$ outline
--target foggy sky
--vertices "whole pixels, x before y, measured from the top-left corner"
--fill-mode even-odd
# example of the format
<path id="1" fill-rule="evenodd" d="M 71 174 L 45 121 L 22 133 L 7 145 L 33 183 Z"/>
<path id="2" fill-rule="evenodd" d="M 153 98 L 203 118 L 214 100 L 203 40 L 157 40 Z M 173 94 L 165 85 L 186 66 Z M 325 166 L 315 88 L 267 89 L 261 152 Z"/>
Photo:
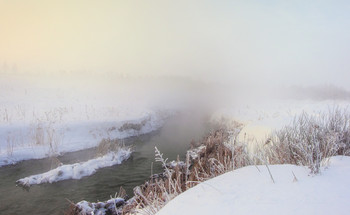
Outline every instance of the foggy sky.
<path id="1" fill-rule="evenodd" d="M 49 72 L 71 71 L 78 72 L 93 72 L 100 73 L 109 72 L 140 76 L 182 76 L 205 80 L 247 85 L 322 84 L 334 84 L 348 88 L 350 61 L 350 2 L 346 1 L 307 0 L 289 1 L 255 1 L 251 0 L 233 1 L 186 0 L 168 1 L 164 0 L 150 1 L 127 1 L 107 0 L 103 1 L 77 0 L 73 1 L 67 0 L 36 1 L 0 0 L 0 63 L 16 64 L 19 70 L 29 73 L 38 71 Z"/>

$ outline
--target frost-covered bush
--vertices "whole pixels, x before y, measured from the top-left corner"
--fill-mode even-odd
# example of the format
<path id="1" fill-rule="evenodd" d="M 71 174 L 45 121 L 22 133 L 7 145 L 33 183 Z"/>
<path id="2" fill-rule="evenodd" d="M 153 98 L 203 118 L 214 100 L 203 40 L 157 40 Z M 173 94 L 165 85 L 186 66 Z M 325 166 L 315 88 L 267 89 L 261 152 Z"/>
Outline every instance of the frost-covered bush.
<path id="1" fill-rule="evenodd" d="M 345 155 L 349 155 L 350 151 L 350 117 L 346 110 L 342 110 L 335 108 L 327 113 L 325 113 L 314 116 L 304 113 L 297 118 L 295 118 L 292 124 L 276 132 L 271 138 L 264 150 L 271 164 L 280 163 L 285 163 L 309 166 L 313 174 L 319 173 L 322 159 L 330 157 L 338 154 Z"/>

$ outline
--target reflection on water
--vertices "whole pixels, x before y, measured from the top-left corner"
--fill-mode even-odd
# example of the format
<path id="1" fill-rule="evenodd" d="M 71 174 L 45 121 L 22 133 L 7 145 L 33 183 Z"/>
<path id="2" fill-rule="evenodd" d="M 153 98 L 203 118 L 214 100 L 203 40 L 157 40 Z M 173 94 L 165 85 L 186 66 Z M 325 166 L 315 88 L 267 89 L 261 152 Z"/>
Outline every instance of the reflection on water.
<path id="1" fill-rule="evenodd" d="M 67 208 L 68 204 L 67 198 L 75 203 L 84 199 L 89 201 L 106 200 L 123 186 L 129 196 L 132 196 L 132 191 L 134 187 L 141 184 L 148 179 L 151 173 L 151 166 L 153 162 L 153 173 L 160 172 L 161 168 L 160 164 L 154 162 L 154 147 L 156 146 L 169 160 L 176 159 L 177 155 L 184 155 L 189 146 L 190 140 L 201 138 L 207 130 L 205 125 L 203 116 L 191 114 L 181 114 L 169 120 L 160 131 L 150 134 L 125 140 L 126 145 L 132 145 L 134 151 L 131 158 L 119 165 L 100 169 L 93 175 L 79 180 L 68 180 L 50 184 L 45 184 L 32 186 L 28 192 L 20 188 L 15 186 L 15 181 L 19 179 L 27 176 L 44 172 L 50 170 L 51 164 L 50 159 L 32 160 L 26 161 L 13 165 L 0 168 L 0 214 L 61 214 Z M 90 149 L 67 154 L 58 158 L 64 163 L 73 163 L 86 160 L 95 156 L 95 149 Z"/>

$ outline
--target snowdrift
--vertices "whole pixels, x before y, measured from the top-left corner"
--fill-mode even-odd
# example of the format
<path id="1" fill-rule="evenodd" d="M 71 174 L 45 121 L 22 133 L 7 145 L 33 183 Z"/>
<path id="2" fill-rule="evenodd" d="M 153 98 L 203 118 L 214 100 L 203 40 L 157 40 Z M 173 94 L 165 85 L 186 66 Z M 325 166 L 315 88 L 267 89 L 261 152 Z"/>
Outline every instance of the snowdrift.
<path id="1" fill-rule="evenodd" d="M 348 214 L 350 210 L 349 199 L 350 201 L 350 187 L 348 184 L 350 180 L 350 157 L 342 156 L 330 157 L 328 167 L 324 167 L 320 175 L 310 175 L 310 170 L 306 167 L 291 165 L 273 165 L 269 166 L 271 172 L 275 182 L 273 183 L 266 167 L 267 166 L 248 166 L 222 175 L 202 183 L 181 194 L 172 200 L 163 208 L 157 213 L 158 215 L 185 214 L 290 214 Z"/>
<path id="2" fill-rule="evenodd" d="M 34 175 L 20 179 L 16 183 L 21 186 L 28 187 L 31 185 L 46 183 L 51 183 L 63 180 L 72 179 L 81 179 L 82 177 L 89 176 L 95 173 L 98 169 L 115 165 L 120 164 L 125 160 L 129 158 L 131 154 L 131 149 L 125 147 L 120 149 L 116 152 L 110 152 L 105 155 L 104 156 L 89 160 L 85 162 L 66 165 L 63 165 L 44 173 L 40 174 Z"/>

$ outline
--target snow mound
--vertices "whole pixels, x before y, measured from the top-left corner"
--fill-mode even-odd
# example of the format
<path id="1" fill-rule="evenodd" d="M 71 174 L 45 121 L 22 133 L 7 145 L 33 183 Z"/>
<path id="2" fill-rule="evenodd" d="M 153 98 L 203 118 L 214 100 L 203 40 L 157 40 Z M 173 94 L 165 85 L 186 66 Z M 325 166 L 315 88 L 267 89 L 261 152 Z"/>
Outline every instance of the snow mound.
<path id="1" fill-rule="evenodd" d="M 125 199 L 121 198 L 113 198 L 105 202 L 90 203 L 84 200 L 76 204 L 76 206 L 81 210 L 80 213 L 81 214 L 107 214 L 105 213 L 114 214 L 122 214 L 121 209 L 119 209 L 117 208 L 125 204 Z"/>
<path id="2" fill-rule="evenodd" d="M 89 160 L 85 162 L 66 165 L 63 165 L 44 173 L 30 176 L 18 180 L 16 183 L 22 186 L 28 187 L 28 186 L 36 184 L 51 183 L 63 180 L 72 179 L 81 179 L 82 177 L 89 176 L 95 173 L 98 169 L 115 165 L 120 164 L 125 160 L 129 158 L 131 154 L 131 148 L 123 148 L 115 152 L 110 152 L 105 155 L 104 156 Z"/>
<path id="3" fill-rule="evenodd" d="M 350 157 L 340 156 L 336 156 L 329 159 L 329 167 L 324 167 L 320 175 L 313 176 L 309 175 L 309 169 L 300 166 L 290 165 L 273 165 L 269 167 L 275 182 L 273 183 L 267 170 L 266 166 L 248 166 L 222 175 L 202 183 L 192 188 L 176 197 L 157 213 L 158 215 L 185 214 L 295 214 L 349 214 L 350 208 L 350 188 L 349 184 L 350 178 Z"/>

